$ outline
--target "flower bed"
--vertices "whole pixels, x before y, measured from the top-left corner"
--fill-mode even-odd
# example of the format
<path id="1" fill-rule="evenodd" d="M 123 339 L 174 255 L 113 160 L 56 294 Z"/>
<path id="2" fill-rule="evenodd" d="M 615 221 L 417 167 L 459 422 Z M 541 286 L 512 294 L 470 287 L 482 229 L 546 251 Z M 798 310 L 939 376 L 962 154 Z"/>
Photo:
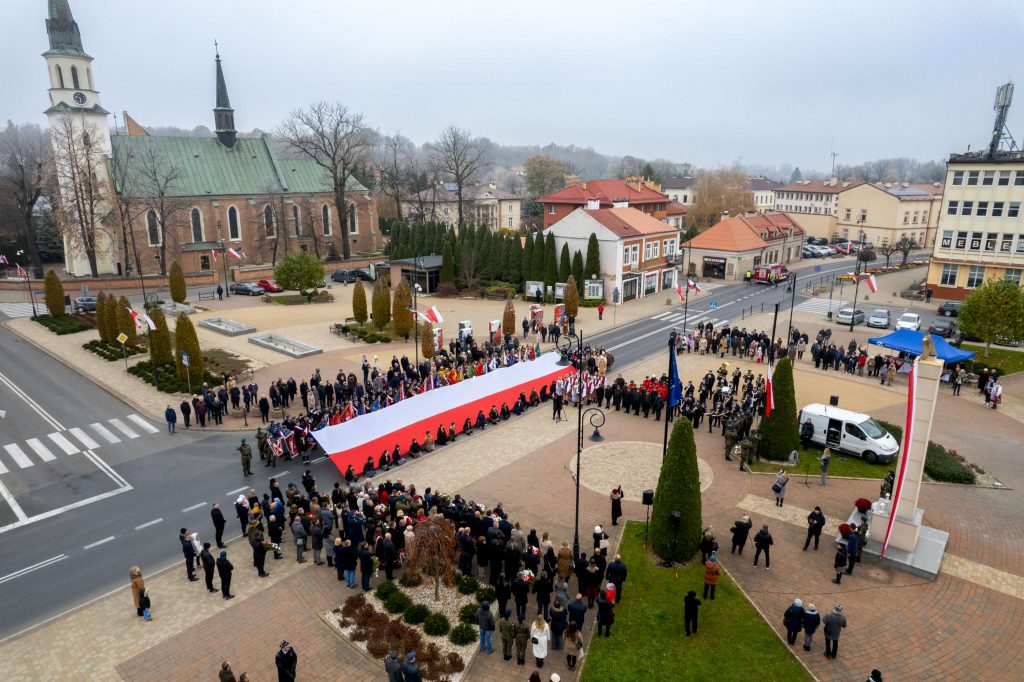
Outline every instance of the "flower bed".
<path id="1" fill-rule="evenodd" d="M 121 360 L 125 357 L 125 355 L 129 357 L 143 353 L 145 349 L 135 346 L 131 346 L 125 345 L 123 354 L 120 344 L 113 346 L 94 339 L 82 345 L 83 349 L 87 350 L 110 362 Z"/>
<path id="2" fill-rule="evenodd" d="M 149 361 L 144 361 L 131 366 L 127 371 L 152 386 L 154 382 L 154 369 L 159 376 L 159 390 L 166 393 L 188 393 L 189 387 L 188 381 L 177 376 L 176 367 L 173 363 L 165 365 L 155 366 Z M 206 371 L 202 380 L 211 387 L 218 386 L 223 383 L 222 377 Z M 192 387 L 193 392 L 198 392 L 199 387 L 193 382 Z"/>
<path id="3" fill-rule="evenodd" d="M 32 320 L 46 327 L 52 332 L 58 335 L 72 334 L 92 328 L 80 319 L 67 315 L 56 317 L 51 316 L 47 314 L 36 315 Z"/>

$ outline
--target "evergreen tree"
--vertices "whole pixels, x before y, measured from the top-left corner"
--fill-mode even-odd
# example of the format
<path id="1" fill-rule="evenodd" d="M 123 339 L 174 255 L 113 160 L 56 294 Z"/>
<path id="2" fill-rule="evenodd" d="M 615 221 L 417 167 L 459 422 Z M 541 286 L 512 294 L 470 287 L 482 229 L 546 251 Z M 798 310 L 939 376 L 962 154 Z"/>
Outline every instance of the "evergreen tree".
<path id="1" fill-rule="evenodd" d="M 116 338 L 120 332 L 118 326 L 118 298 L 112 294 L 107 295 L 103 318 L 101 322 L 106 330 L 109 344 L 116 344 Z"/>
<path id="2" fill-rule="evenodd" d="M 652 544 L 655 554 L 665 560 L 684 562 L 692 558 L 698 548 L 702 531 L 702 514 L 700 484 L 695 443 L 692 424 L 689 419 L 676 419 L 660 472 L 650 519 L 650 529 Z M 671 517 L 674 510 L 680 512 L 680 522 L 678 531 L 673 528 Z"/>
<path id="3" fill-rule="evenodd" d="M 492 261 L 491 260 L 491 250 L 493 239 L 489 232 L 485 232 L 482 237 L 477 251 L 478 268 L 478 276 L 482 281 L 487 282 L 493 279 L 493 274 L 491 270 Z"/>
<path id="4" fill-rule="evenodd" d="M 596 236 L 596 233 L 592 233 L 589 238 L 588 243 L 584 271 L 585 277 L 589 278 L 594 276 L 601 278 L 601 271 L 599 243 Z"/>
<path id="5" fill-rule="evenodd" d="M 101 291 L 97 297 L 97 303 L 95 313 L 97 329 L 99 333 L 100 339 L 103 343 L 109 344 L 111 340 L 106 322 L 107 294 Z"/>
<path id="6" fill-rule="evenodd" d="M 393 328 L 395 335 L 401 337 L 407 341 L 412 331 L 414 322 L 413 314 L 410 308 L 412 304 L 412 296 L 408 281 L 405 277 L 401 277 L 395 291 L 392 304 L 392 312 Z"/>
<path id="7" fill-rule="evenodd" d="M 188 316 L 184 314 L 179 314 L 176 319 L 175 342 L 175 359 L 177 370 L 177 377 L 184 382 L 186 378 L 186 371 L 191 380 L 192 391 L 197 391 L 202 384 L 204 372 L 204 361 L 194 326 Z M 189 361 L 189 366 L 185 367 L 182 362 L 182 352 L 187 354 Z"/>
<path id="8" fill-rule="evenodd" d="M 565 314 L 569 316 L 574 317 L 578 314 L 580 297 L 574 276 L 570 274 L 567 280 L 563 295 L 563 301 L 565 308 Z"/>
<path id="9" fill-rule="evenodd" d="M 425 223 L 419 223 L 414 226 L 413 231 L 414 240 L 413 241 L 413 251 L 412 255 L 424 255 L 424 251 L 426 247 L 426 234 L 427 232 Z"/>
<path id="10" fill-rule="evenodd" d="M 117 309 L 116 316 L 118 333 L 123 333 L 129 338 L 126 342 L 126 346 L 137 346 L 138 339 L 135 321 L 131 317 L 128 300 L 125 296 L 121 296 L 117 302 Z"/>
<path id="11" fill-rule="evenodd" d="M 509 241 L 509 252 L 506 261 L 506 273 L 507 281 L 517 286 L 521 286 L 523 280 L 522 269 L 522 263 L 525 257 L 519 235 L 514 235 Z M 529 239 L 526 244 L 530 244 Z"/>
<path id="12" fill-rule="evenodd" d="M 536 281 L 545 281 L 544 275 L 546 264 L 546 243 L 542 232 L 538 231 L 535 236 L 534 243 L 533 259 L 530 272 L 530 279 Z"/>
<path id="13" fill-rule="evenodd" d="M 516 315 L 514 305 L 512 299 L 507 299 L 503 313 L 502 320 L 502 333 L 507 333 L 513 336 L 517 335 Z"/>
<path id="14" fill-rule="evenodd" d="M 155 365 L 165 365 L 171 363 L 173 359 L 171 347 L 169 330 L 163 310 L 157 305 L 149 315 L 157 329 L 150 331 L 149 347 L 151 362 Z"/>
<path id="15" fill-rule="evenodd" d="M 176 303 L 183 303 L 186 299 L 187 292 L 185 279 L 180 265 L 177 261 L 173 261 L 170 265 L 168 272 L 170 292 L 172 300 Z"/>
<path id="16" fill-rule="evenodd" d="M 55 270 L 50 269 L 46 274 L 44 279 L 45 295 L 45 302 L 49 315 L 53 317 L 62 317 L 66 315 L 66 307 L 64 301 L 64 291 L 63 286 Z"/>
<path id="17" fill-rule="evenodd" d="M 533 279 L 533 269 L 534 239 L 532 235 L 528 234 L 525 239 L 525 244 L 521 247 L 520 280 L 524 281 Z"/>
<path id="18" fill-rule="evenodd" d="M 434 334 L 433 326 L 429 320 L 423 320 L 420 324 L 420 340 L 421 346 L 420 350 L 423 357 L 429 359 L 435 355 Z"/>
<path id="19" fill-rule="evenodd" d="M 399 221 L 393 224 L 389 237 L 388 247 L 386 252 L 393 261 L 398 258 L 399 245 L 401 240 L 401 236 L 403 228 L 403 223 Z"/>
<path id="20" fill-rule="evenodd" d="M 453 281 L 457 283 L 460 280 L 462 271 L 462 252 L 463 240 L 454 229 L 449 229 L 449 240 L 452 246 L 453 260 L 453 266 L 455 277 Z"/>
<path id="21" fill-rule="evenodd" d="M 571 267 L 571 260 L 569 247 L 567 241 L 562 247 L 559 260 L 558 279 L 559 282 L 566 282 L 569 276 L 572 272 Z"/>
<path id="22" fill-rule="evenodd" d="M 782 461 L 787 459 L 793 450 L 799 450 L 799 436 L 796 409 L 795 391 L 791 363 L 787 357 L 774 364 L 772 371 L 772 390 L 774 398 L 774 407 L 769 415 L 763 419 L 760 429 L 762 438 L 761 447 L 761 454 L 769 459 Z"/>
<path id="23" fill-rule="evenodd" d="M 440 283 L 454 283 L 455 279 L 454 261 L 454 257 L 451 243 L 445 240 L 442 252 L 442 263 L 440 275 Z"/>
<path id="24" fill-rule="evenodd" d="M 555 239 L 553 235 L 549 233 L 545 246 L 545 256 L 544 279 L 546 286 L 553 286 L 558 280 L 558 267 L 557 263 Z"/>
<path id="25" fill-rule="evenodd" d="M 440 222 L 434 222 L 434 237 L 431 252 L 432 255 L 441 255 L 445 240 L 446 234 L 444 227 Z"/>
<path id="26" fill-rule="evenodd" d="M 582 253 L 578 250 L 576 250 L 573 256 L 571 271 L 576 284 L 577 293 L 582 297 L 584 285 L 584 267 Z"/>
<path id="27" fill-rule="evenodd" d="M 372 320 L 374 325 L 381 331 L 390 322 L 391 298 L 390 290 L 378 281 L 374 288 L 372 299 Z"/>
<path id="28" fill-rule="evenodd" d="M 510 267 L 512 255 L 512 246 L 514 239 L 504 237 L 500 239 L 501 247 L 500 254 L 496 261 L 495 266 L 497 273 L 497 278 L 506 282 L 511 282 L 510 273 Z"/>
<path id="29" fill-rule="evenodd" d="M 368 318 L 367 303 L 365 289 L 361 279 L 356 278 L 353 293 L 353 316 L 360 325 L 365 324 Z"/>

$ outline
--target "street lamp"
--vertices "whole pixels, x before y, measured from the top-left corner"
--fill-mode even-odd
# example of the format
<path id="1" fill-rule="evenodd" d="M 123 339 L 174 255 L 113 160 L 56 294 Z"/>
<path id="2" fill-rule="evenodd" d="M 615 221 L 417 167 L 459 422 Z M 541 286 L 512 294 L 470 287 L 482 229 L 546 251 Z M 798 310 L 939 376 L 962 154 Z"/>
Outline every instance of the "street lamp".
<path id="1" fill-rule="evenodd" d="M 219 218 L 216 223 L 216 227 L 218 236 L 218 243 L 221 256 L 223 276 L 223 285 L 225 297 L 230 298 L 230 290 L 228 285 L 227 276 L 226 249 L 225 240 L 221 237 L 222 226 L 222 222 Z"/>
<path id="2" fill-rule="evenodd" d="M 857 253 L 855 263 L 854 277 L 855 281 L 855 293 L 851 312 L 850 327 L 850 332 L 854 332 L 854 325 L 856 317 L 856 303 L 859 290 L 860 270 L 864 247 L 864 234 L 863 225 L 866 221 L 866 216 L 862 213 L 857 221 L 859 236 Z"/>
<path id="3" fill-rule="evenodd" d="M 32 307 L 33 312 L 32 317 L 34 318 L 38 317 L 34 295 L 31 286 L 31 280 L 27 268 L 21 267 L 19 262 L 19 266 L 25 274 L 26 286 Z M 16 252 L 16 256 L 25 256 L 25 252 L 23 249 Z"/>
<path id="4" fill-rule="evenodd" d="M 574 559 L 578 559 L 580 554 L 579 518 L 580 504 L 580 477 L 581 457 L 584 441 L 584 418 L 586 417 L 590 425 L 594 427 L 594 432 L 587 438 L 593 442 L 600 442 L 604 439 L 598 429 L 605 424 L 605 413 L 598 407 L 590 407 L 584 410 L 582 406 L 583 376 L 583 369 L 584 365 L 582 332 L 561 334 L 556 342 L 556 346 L 561 354 L 560 365 L 567 366 L 571 364 L 571 355 L 575 352 L 578 356 L 578 370 L 579 392 L 576 449 L 575 497 L 575 519 L 574 526 L 573 555 Z"/>
<path id="5" fill-rule="evenodd" d="M 418 372 L 418 352 L 419 348 L 418 335 L 419 324 L 418 313 L 418 294 L 422 289 L 419 283 L 419 268 L 420 256 L 417 254 L 414 258 L 414 270 L 412 291 L 414 299 L 413 308 L 415 312 L 413 316 L 414 320 L 414 351 L 415 363 Z"/>

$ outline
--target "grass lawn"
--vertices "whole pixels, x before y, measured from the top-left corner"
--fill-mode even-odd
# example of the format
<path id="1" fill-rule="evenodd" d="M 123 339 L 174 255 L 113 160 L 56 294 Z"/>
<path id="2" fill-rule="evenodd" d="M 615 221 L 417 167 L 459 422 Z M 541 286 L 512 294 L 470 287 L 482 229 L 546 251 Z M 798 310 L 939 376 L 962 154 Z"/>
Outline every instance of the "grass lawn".
<path id="1" fill-rule="evenodd" d="M 984 357 L 984 344 L 963 343 L 960 348 L 966 351 L 972 351 L 976 353 L 974 360 L 975 364 L 999 368 L 1002 374 L 1013 374 L 1024 370 L 1024 352 L 1004 349 L 994 345 L 990 348 L 988 357 Z"/>
<path id="2" fill-rule="evenodd" d="M 670 569 L 661 568 L 643 545 L 643 523 L 629 522 L 624 529 L 620 553 L 629 570 L 622 606 L 617 607 L 611 638 L 595 638 L 586 653 L 581 679 L 585 682 L 644 680 L 738 680 L 745 679 L 799 681 L 812 679 L 793 655 L 723 571 L 720 577 L 715 601 L 704 600 L 699 612 L 699 635 L 686 638 L 683 627 L 683 598 L 691 588 L 701 594 L 703 583 L 703 567 L 694 562 L 687 566 Z M 596 617 L 593 609 L 587 616 L 588 628 Z"/>
<path id="3" fill-rule="evenodd" d="M 843 454 L 833 452 L 828 471 L 829 476 L 883 479 L 892 465 L 878 464 L 872 465 L 859 458 Z M 800 449 L 800 464 L 796 466 L 787 466 L 783 467 L 791 477 L 802 476 L 807 472 L 810 477 L 816 480 L 820 477 L 820 464 L 818 460 L 821 455 L 821 448 Z M 755 472 L 776 472 L 782 463 L 763 459 L 750 464 L 750 469 Z"/>

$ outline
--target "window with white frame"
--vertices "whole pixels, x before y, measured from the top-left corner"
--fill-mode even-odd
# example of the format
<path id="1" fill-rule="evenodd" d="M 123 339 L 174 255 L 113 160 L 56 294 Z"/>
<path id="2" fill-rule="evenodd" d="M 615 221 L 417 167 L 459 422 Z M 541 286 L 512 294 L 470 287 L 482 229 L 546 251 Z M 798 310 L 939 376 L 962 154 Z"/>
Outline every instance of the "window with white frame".
<path id="1" fill-rule="evenodd" d="M 850 221 L 851 217 L 852 209 L 848 208 L 846 208 L 844 212 L 844 220 L 846 221 Z"/>
<path id="2" fill-rule="evenodd" d="M 985 266 L 970 266 L 968 272 L 967 281 L 965 286 L 969 289 L 973 289 L 979 287 L 983 283 L 986 269 Z"/>
<path id="3" fill-rule="evenodd" d="M 508 213 L 512 213 L 513 211 L 513 206 L 510 202 L 507 206 L 507 211 Z"/>
<path id="4" fill-rule="evenodd" d="M 969 250 L 976 251 L 980 251 L 982 246 L 983 237 L 983 233 L 979 232 L 972 232 L 970 240 Z"/>
<path id="5" fill-rule="evenodd" d="M 989 202 L 985 201 L 978 201 L 976 216 L 981 217 L 986 217 L 988 214 L 988 210 Z"/>
<path id="6" fill-rule="evenodd" d="M 548 208 L 548 214 L 550 215 L 554 215 L 556 211 L 556 208 L 554 204 L 550 204 Z"/>
<path id="7" fill-rule="evenodd" d="M 664 252 L 666 256 L 671 255 L 675 253 L 675 249 L 676 239 L 669 239 L 664 241 Z"/>
<path id="8" fill-rule="evenodd" d="M 987 170 L 983 172 L 982 183 L 983 186 L 989 186 L 993 185 L 995 177 L 995 170 Z"/>
<path id="9" fill-rule="evenodd" d="M 1002 217 L 1005 203 L 1000 201 L 1001 202 L 993 202 L 992 206 L 991 217 Z"/>
<path id="10" fill-rule="evenodd" d="M 971 216 L 973 213 L 974 201 L 963 201 L 961 212 L 961 216 Z"/>
<path id="11" fill-rule="evenodd" d="M 229 240 L 233 241 L 237 241 L 241 239 L 240 232 L 239 214 L 237 208 L 231 205 L 228 210 L 228 218 Z"/>
<path id="12" fill-rule="evenodd" d="M 644 260 L 650 260 L 652 257 L 652 242 L 646 242 L 644 246 Z"/>
<path id="13" fill-rule="evenodd" d="M 1019 254 L 1024 253 L 1024 234 L 1017 235 L 1016 252 Z"/>
<path id="14" fill-rule="evenodd" d="M 940 281 L 941 286 L 955 287 L 959 270 L 959 266 L 955 264 L 944 264 L 941 272 Z"/>
<path id="15" fill-rule="evenodd" d="M 949 200 L 947 207 L 947 215 L 957 215 L 959 210 L 959 201 L 955 200 Z"/>
<path id="16" fill-rule="evenodd" d="M 1004 279 L 1011 282 L 1015 283 L 1019 286 L 1021 282 L 1022 269 L 1018 268 L 1009 268 L 1004 271 Z"/>
<path id="17" fill-rule="evenodd" d="M 1013 234 L 1005 233 L 1001 236 L 1000 251 L 1002 253 L 1010 253 L 1011 251 L 1013 239 Z"/>
<path id="18" fill-rule="evenodd" d="M 1020 202 L 1009 202 L 1007 217 L 1012 218 L 1016 218 L 1019 216 L 1020 208 Z"/>
<path id="19" fill-rule="evenodd" d="M 978 184 L 979 176 L 979 171 L 968 171 L 967 186 L 974 186 Z"/>
<path id="20" fill-rule="evenodd" d="M 955 186 L 959 186 L 963 184 L 964 175 L 964 171 L 954 171 L 952 177 L 951 184 Z"/>
<path id="21" fill-rule="evenodd" d="M 915 211 L 913 215 L 913 218 L 912 223 L 916 225 L 919 221 L 919 211 Z"/>
<path id="22" fill-rule="evenodd" d="M 1011 172 L 1006 170 L 998 172 L 997 177 L 997 182 L 998 186 L 1008 186 L 1010 178 Z"/>
<path id="23" fill-rule="evenodd" d="M 508 217 L 507 222 L 508 224 L 506 225 L 510 228 L 514 227 L 513 226 L 513 219 L 512 217 Z"/>
<path id="24" fill-rule="evenodd" d="M 987 233 L 985 240 L 984 251 L 989 252 L 995 252 L 997 247 L 998 237 L 998 233 Z"/>
<path id="25" fill-rule="evenodd" d="M 155 210 L 149 209 L 146 214 L 146 222 L 148 242 L 150 246 L 157 246 L 161 244 L 161 237 L 160 222 Z"/>
<path id="26" fill-rule="evenodd" d="M 904 225 L 909 224 L 909 213 L 910 212 L 906 211 L 903 214 L 903 223 Z"/>
<path id="27" fill-rule="evenodd" d="M 626 266 L 638 263 L 639 255 L 639 244 L 632 244 L 624 247 L 624 263 Z"/>
<path id="28" fill-rule="evenodd" d="M 1014 172 L 1014 186 L 1024 186 L 1024 171 L 1019 170 Z"/>
<path id="29" fill-rule="evenodd" d="M 652 258 L 658 258 L 661 252 L 660 249 L 660 242 L 654 240 L 651 245 L 652 247 Z"/>

